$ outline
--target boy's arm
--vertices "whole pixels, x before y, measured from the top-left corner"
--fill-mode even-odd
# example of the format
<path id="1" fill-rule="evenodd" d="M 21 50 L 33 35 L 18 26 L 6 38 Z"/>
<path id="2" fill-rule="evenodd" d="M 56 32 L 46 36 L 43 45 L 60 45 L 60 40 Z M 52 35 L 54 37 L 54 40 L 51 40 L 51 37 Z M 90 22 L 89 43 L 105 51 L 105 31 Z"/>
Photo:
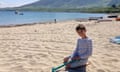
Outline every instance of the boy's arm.
<path id="1" fill-rule="evenodd" d="M 70 57 L 72 59 L 77 59 L 79 57 L 78 52 L 79 44 L 79 40 L 78 38 L 76 47 L 74 51 Z"/>
<path id="2" fill-rule="evenodd" d="M 88 40 L 87 45 L 88 46 L 86 51 L 83 53 L 79 55 L 81 59 L 85 59 L 92 55 L 92 40 Z"/>
<path id="3" fill-rule="evenodd" d="M 70 56 L 64 58 L 64 63 L 69 61 L 70 57 Z"/>
<path id="4" fill-rule="evenodd" d="M 64 58 L 64 62 L 69 62 L 67 61 L 78 59 L 77 55 L 77 51 L 79 44 L 78 46 L 79 40 L 78 38 L 77 43 L 77 44 L 75 49 L 73 53 L 69 56 Z"/>

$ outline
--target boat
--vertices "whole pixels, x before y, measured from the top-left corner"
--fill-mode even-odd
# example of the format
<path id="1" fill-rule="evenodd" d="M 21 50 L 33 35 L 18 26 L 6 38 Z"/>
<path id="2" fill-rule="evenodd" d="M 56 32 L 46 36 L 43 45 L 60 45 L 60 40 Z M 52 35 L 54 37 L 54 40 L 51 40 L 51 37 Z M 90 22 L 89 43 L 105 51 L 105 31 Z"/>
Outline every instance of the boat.
<path id="1" fill-rule="evenodd" d="M 16 10 L 14 13 L 17 15 L 25 15 L 23 13 Z"/>
<path id="2" fill-rule="evenodd" d="M 23 13 L 19 13 L 19 15 L 25 15 Z"/>
<path id="3" fill-rule="evenodd" d="M 103 19 L 103 17 L 89 17 L 88 21 L 89 20 L 96 20 Z"/>
<path id="4" fill-rule="evenodd" d="M 14 13 L 17 14 L 20 12 L 16 10 Z"/>
<path id="5" fill-rule="evenodd" d="M 119 16 L 116 14 L 111 14 L 106 17 L 108 18 L 117 18 Z"/>

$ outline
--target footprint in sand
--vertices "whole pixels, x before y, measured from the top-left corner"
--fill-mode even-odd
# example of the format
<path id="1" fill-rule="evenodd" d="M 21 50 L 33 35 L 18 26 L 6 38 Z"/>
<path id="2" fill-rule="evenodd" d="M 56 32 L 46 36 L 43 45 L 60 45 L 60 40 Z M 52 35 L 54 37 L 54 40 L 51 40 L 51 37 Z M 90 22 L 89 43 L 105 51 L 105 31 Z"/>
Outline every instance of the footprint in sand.
<path id="1" fill-rule="evenodd" d="M 104 70 L 100 69 L 98 69 L 97 72 L 106 72 Z"/>
<path id="2" fill-rule="evenodd" d="M 22 67 L 24 66 L 15 66 L 17 67 L 12 67 L 10 70 L 10 72 L 27 72 L 29 71 L 25 70 L 26 69 Z"/>

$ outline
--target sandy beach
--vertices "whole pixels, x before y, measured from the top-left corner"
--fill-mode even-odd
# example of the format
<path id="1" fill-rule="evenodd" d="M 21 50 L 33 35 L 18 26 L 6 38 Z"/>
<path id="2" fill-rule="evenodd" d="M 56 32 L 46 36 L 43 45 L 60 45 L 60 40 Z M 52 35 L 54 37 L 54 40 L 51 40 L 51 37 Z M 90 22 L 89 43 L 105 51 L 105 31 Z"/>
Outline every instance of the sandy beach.
<path id="1" fill-rule="evenodd" d="M 70 55 L 76 46 L 76 40 L 78 37 L 78 36 L 75 31 L 75 29 L 76 25 L 80 24 L 84 24 L 87 28 L 88 31 L 87 32 L 88 36 L 92 38 L 94 46 L 93 44 L 94 49 L 92 57 L 88 61 L 92 63 L 91 64 L 87 66 L 88 70 L 88 72 L 120 72 L 120 45 L 111 43 L 109 42 L 109 38 L 120 35 L 120 22 L 115 21 L 105 22 L 96 23 L 95 21 L 80 22 L 78 21 L 72 20 L 70 21 L 66 21 L 55 23 L 38 24 L 32 25 L 28 25 L 9 27 L 1 27 L 0 30 L 0 72 L 51 72 L 51 68 L 59 65 L 62 64 L 63 60 L 63 58 Z"/>

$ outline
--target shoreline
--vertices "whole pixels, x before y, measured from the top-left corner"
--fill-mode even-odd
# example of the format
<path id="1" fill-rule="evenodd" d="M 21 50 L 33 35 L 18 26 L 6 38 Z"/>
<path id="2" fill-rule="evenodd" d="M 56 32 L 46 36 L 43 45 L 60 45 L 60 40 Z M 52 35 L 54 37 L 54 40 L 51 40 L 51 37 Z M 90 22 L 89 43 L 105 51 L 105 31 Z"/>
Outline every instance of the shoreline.
<path id="1" fill-rule="evenodd" d="M 43 21 L 41 20 L 42 18 L 40 20 L 38 19 L 39 17 L 37 18 L 38 20 L 35 19 L 35 21 L 33 16 L 33 20 L 27 20 L 28 19 L 24 20 L 24 15 L 23 18 L 21 18 L 19 19 L 19 16 L 18 18 L 17 21 L 14 22 L 14 20 L 13 20 L 14 18 L 11 20 L 6 21 L 7 18 L 2 20 L 2 22 L 0 23 L 0 27 L 11 27 L 11 26 L 21 26 L 22 25 L 32 24 L 32 25 L 37 23 L 41 24 L 41 23 L 48 23 L 48 22 L 52 22 L 53 23 L 54 22 L 54 19 L 57 19 L 58 22 L 60 22 L 60 21 L 69 21 L 70 20 L 82 19 L 83 20 L 83 19 L 88 19 L 88 18 L 93 16 L 94 17 L 95 15 L 94 14 L 97 14 L 97 16 L 96 17 L 100 17 L 100 16 L 102 17 L 105 16 L 106 14 L 102 14 L 102 13 L 93 13 L 93 14 L 92 13 L 88 13 L 86 14 L 86 13 L 81 13 L 81 14 L 78 13 L 77 15 L 80 15 L 77 17 L 77 16 L 75 16 L 77 14 L 75 13 L 75 15 L 74 15 L 74 13 L 69 15 L 74 15 L 74 16 L 71 16 L 67 18 L 67 17 L 69 14 L 65 14 L 65 15 L 67 15 L 65 18 L 63 18 L 64 14 L 62 14 L 63 16 L 62 16 L 59 18 L 59 12 L 55 12 L 55 13 L 58 13 L 58 19 L 56 17 L 51 18 L 50 19 L 48 18 L 48 19 L 45 19 Z M 81 14 L 85 14 L 86 16 L 83 16 L 82 18 Z M 28 13 L 27 12 L 25 12 L 26 13 L 26 16 L 28 14 L 29 15 L 29 12 Z M 67 11 L 66 13 L 68 13 Z M 38 13 L 38 15 L 40 14 Z M 50 13 L 50 15 L 52 14 Z M 37 16 L 34 16 L 37 17 Z M 29 18 L 32 19 L 32 18 Z M 62 13 L 60 12 L 60 13 Z M 87 14 L 89 14 L 87 15 Z M 31 12 L 31 11 L 30 11 Z M 48 12 L 49 13 L 49 12 Z M 13 13 L 12 13 L 13 14 Z M 41 14 L 41 13 L 40 13 Z M 57 15 L 56 15 L 57 16 Z M 75 16 L 75 17 L 74 16 Z M 11 17 L 12 18 L 12 17 Z M 19 21 L 20 20 L 20 21 Z"/>
<path id="2" fill-rule="evenodd" d="M 4 25 L 0 25 L 0 28 L 7 28 L 14 27 L 27 26 L 35 25 L 40 24 L 47 24 L 56 23 L 53 21 L 46 21 L 44 22 L 39 22 L 27 23 L 15 24 Z M 75 18 L 77 19 L 73 19 L 65 20 L 57 21 L 57 23 L 61 22 L 72 21 L 70 20 L 77 21 L 81 21 L 79 22 L 85 21 L 89 21 L 88 18 Z"/>

